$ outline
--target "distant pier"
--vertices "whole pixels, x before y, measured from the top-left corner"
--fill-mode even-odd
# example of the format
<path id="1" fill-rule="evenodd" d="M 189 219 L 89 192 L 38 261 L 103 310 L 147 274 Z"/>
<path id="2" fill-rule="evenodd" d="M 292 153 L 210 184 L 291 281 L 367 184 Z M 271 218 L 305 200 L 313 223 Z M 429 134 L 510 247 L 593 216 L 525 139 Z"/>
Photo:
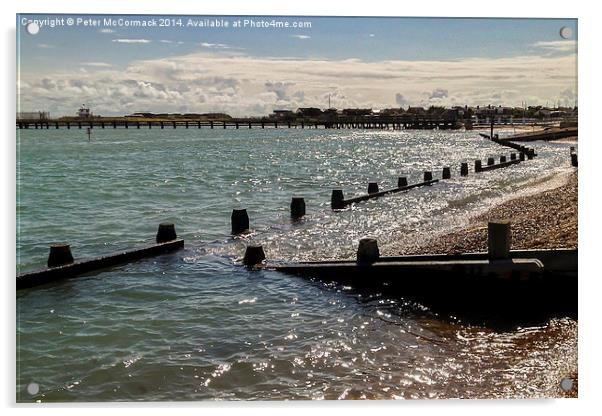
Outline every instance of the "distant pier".
<path id="1" fill-rule="evenodd" d="M 115 129 L 120 128 L 131 129 L 173 129 L 177 128 L 192 129 L 264 129 L 268 128 L 309 129 L 362 129 L 385 130 L 420 129 L 430 130 L 437 129 L 442 130 L 457 129 L 464 126 L 454 118 L 447 118 L 420 116 L 386 117 L 373 116 L 364 117 L 342 117 L 335 120 L 325 120 L 297 119 L 293 121 L 250 118 L 234 118 L 225 120 L 175 119 L 149 119 L 139 120 L 128 118 L 59 119 L 37 120 L 20 119 L 16 121 L 16 128 L 45 130 L 56 129 Z"/>

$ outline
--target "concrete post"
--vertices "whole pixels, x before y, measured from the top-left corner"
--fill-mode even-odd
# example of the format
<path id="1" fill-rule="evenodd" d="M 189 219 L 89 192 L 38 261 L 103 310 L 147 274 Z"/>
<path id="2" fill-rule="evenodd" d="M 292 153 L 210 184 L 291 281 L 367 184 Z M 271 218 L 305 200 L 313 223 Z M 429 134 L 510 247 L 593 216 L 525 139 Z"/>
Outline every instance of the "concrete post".
<path id="1" fill-rule="evenodd" d="M 243 259 L 243 264 L 247 266 L 253 266 L 257 265 L 261 263 L 266 259 L 264 251 L 262 245 L 250 245 L 246 247 L 245 253 Z"/>
<path id="2" fill-rule="evenodd" d="M 306 211 L 306 207 L 305 203 L 304 198 L 300 197 L 292 197 L 290 208 L 292 218 L 300 218 L 305 215 Z"/>
<path id="3" fill-rule="evenodd" d="M 47 262 L 47 267 L 56 267 L 65 265 L 73 263 L 74 260 L 71 252 L 69 244 L 55 244 L 50 246 L 50 250 Z"/>
<path id="4" fill-rule="evenodd" d="M 489 157 L 487 163 L 488 166 L 493 165 L 494 165 L 495 161 L 496 160 L 492 157 Z"/>
<path id="5" fill-rule="evenodd" d="M 249 229 L 249 218 L 246 209 L 233 209 L 231 217 L 232 234 L 239 234 Z"/>
<path id="6" fill-rule="evenodd" d="M 380 192 L 379 191 L 378 183 L 374 182 L 370 182 L 368 185 L 368 190 L 367 190 L 369 194 Z"/>
<path id="7" fill-rule="evenodd" d="M 357 253 L 357 263 L 372 263 L 379 260 L 380 255 L 376 238 L 362 238 L 359 243 Z"/>
<path id="8" fill-rule="evenodd" d="M 156 236 L 156 243 L 162 243 L 174 240 L 178 237 L 175 230 L 175 225 L 172 223 L 161 223 L 158 228 Z"/>
<path id="9" fill-rule="evenodd" d="M 451 172 L 449 167 L 444 167 L 443 170 L 442 175 L 442 179 L 450 179 L 451 177 Z"/>
<path id="10" fill-rule="evenodd" d="M 345 206 L 343 202 L 344 200 L 344 195 L 342 190 L 338 189 L 332 191 L 331 200 L 331 209 L 343 209 Z"/>
<path id="11" fill-rule="evenodd" d="M 398 186 L 399 188 L 404 187 L 408 185 L 408 182 L 406 177 L 399 177 L 398 180 Z"/>
<path id="12" fill-rule="evenodd" d="M 428 171 L 425 171 L 424 174 L 424 182 L 431 181 L 432 179 L 432 172 Z"/>
<path id="13" fill-rule="evenodd" d="M 461 167 L 460 172 L 461 176 L 468 176 L 468 163 L 464 162 L 462 164 L 461 162 Z"/>
<path id="14" fill-rule="evenodd" d="M 475 160 L 475 172 L 480 172 L 482 168 L 482 164 L 481 160 Z"/>
<path id="15" fill-rule="evenodd" d="M 488 256 L 489 260 L 504 260 L 510 258 L 511 238 L 511 227 L 510 222 L 506 220 L 500 221 L 492 221 L 488 223 Z"/>

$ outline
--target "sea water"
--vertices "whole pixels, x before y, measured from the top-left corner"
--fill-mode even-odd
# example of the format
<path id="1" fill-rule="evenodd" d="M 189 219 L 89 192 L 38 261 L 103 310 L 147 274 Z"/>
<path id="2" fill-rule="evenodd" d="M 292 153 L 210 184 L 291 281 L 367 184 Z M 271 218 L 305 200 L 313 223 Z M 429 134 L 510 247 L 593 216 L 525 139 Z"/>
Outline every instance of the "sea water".
<path id="1" fill-rule="evenodd" d="M 69 242 L 76 260 L 152 242 L 159 222 L 173 222 L 187 247 L 183 250 L 32 289 L 17 292 L 17 401 L 195 400 L 240 399 L 432 398 L 544 397 L 557 394 L 559 380 L 576 370 L 577 322 L 563 317 L 531 327 L 503 331 L 467 325 L 429 313 L 428 306 L 418 308 L 401 299 L 356 292 L 351 288 L 328 285 L 270 271 L 249 271 L 239 265 L 246 243 L 262 243 L 271 262 L 353 258 L 360 237 L 375 236 L 383 251 L 401 241 L 413 243 L 466 225 L 470 216 L 510 197 L 533 191 L 558 174 L 571 171 L 568 144 L 535 142 L 537 158 L 508 168 L 474 175 L 474 160 L 507 155 L 514 151 L 483 139 L 475 132 L 272 129 L 93 129 L 90 140 L 82 129 L 17 130 L 17 272 L 44 267 L 50 243 Z M 343 188 L 346 198 L 366 193 L 368 181 L 377 181 L 381 189 L 396 187 L 398 177 L 407 176 L 409 184 L 421 181 L 425 170 L 440 178 L 443 166 L 451 167 L 453 179 L 354 205 L 340 212 L 330 210 L 330 190 Z M 251 222 L 251 233 L 237 237 L 230 236 L 230 216 L 233 208 L 246 207 Z M 292 195 L 306 198 L 307 214 L 301 221 L 291 221 L 289 208 Z M 461 162 L 468 162 L 471 173 L 465 178 L 458 175 Z M 40 387 L 34 395 L 27 392 L 31 384 Z"/>

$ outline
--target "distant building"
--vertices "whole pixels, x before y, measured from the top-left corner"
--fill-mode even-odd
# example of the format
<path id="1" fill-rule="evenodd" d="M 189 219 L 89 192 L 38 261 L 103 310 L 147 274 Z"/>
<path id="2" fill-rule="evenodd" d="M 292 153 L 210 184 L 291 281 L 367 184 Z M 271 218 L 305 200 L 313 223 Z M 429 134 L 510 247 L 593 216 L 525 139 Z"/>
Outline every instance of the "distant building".
<path id="1" fill-rule="evenodd" d="M 89 107 L 86 107 L 85 104 L 80 107 L 77 114 L 77 116 L 80 118 L 88 118 L 92 117 L 92 113 Z"/>
<path id="2" fill-rule="evenodd" d="M 280 109 L 282 110 L 274 110 L 272 114 L 269 115 L 269 118 L 279 120 L 293 120 L 296 116 L 295 112 L 291 110 L 284 110 Z"/>
<path id="3" fill-rule="evenodd" d="M 18 112 L 16 116 L 17 120 L 47 120 L 51 117 L 49 112 L 36 111 L 38 112 Z"/>
<path id="4" fill-rule="evenodd" d="M 348 109 L 343 109 L 342 112 L 344 115 L 351 116 L 365 116 L 374 114 L 372 109 L 370 109 L 350 108 Z"/>
<path id="5" fill-rule="evenodd" d="M 380 112 L 381 115 L 388 116 L 399 116 L 404 114 L 405 112 L 405 110 L 404 109 L 400 107 L 401 108 L 390 108 L 382 109 Z"/>
<path id="6" fill-rule="evenodd" d="M 322 115 L 322 110 L 318 108 L 309 107 L 307 108 L 298 108 L 296 112 L 298 116 L 305 117 L 314 117 Z"/>
<path id="7" fill-rule="evenodd" d="M 426 113 L 426 110 L 422 107 L 414 107 L 410 106 L 406 112 L 410 114 L 423 115 L 427 114 Z"/>

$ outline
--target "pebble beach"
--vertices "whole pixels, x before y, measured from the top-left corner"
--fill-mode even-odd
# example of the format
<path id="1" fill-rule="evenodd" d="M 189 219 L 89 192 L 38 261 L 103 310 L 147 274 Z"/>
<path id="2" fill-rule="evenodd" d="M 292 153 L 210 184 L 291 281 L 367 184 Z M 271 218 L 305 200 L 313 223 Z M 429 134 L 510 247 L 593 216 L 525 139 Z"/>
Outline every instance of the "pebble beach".
<path id="1" fill-rule="evenodd" d="M 437 254 L 451 254 L 471 252 L 487 252 L 487 223 L 491 220 L 510 220 L 512 225 L 512 249 L 535 249 L 576 248 L 578 239 L 578 177 L 577 172 L 573 172 L 557 187 L 532 195 L 511 199 L 496 206 L 484 213 L 471 218 L 468 227 L 441 236 L 437 236 L 417 244 L 407 244 L 401 243 L 387 248 L 387 254 L 397 255 L 430 253 Z"/>

